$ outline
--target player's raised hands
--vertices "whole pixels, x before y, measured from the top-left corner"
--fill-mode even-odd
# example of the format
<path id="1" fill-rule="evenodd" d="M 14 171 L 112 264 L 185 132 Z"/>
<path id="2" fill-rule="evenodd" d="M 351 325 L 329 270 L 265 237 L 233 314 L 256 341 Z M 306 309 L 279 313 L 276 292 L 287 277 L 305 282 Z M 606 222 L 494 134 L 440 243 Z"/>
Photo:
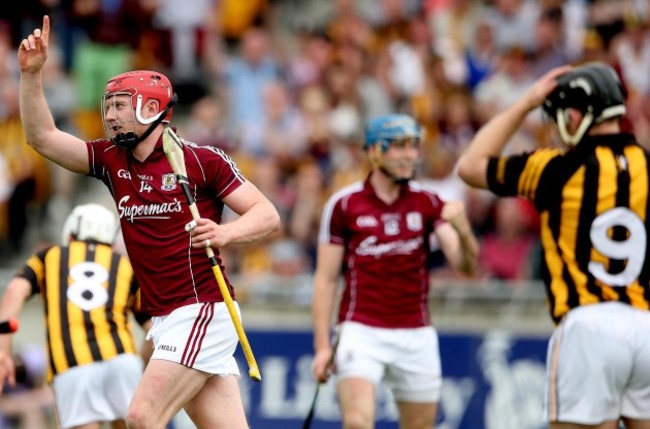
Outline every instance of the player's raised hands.
<path id="1" fill-rule="evenodd" d="M 522 97 L 526 104 L 529 110 L 534 109 L 542 104 L 557 85 L 557 78 L 573 69 L 570 65 L 564 65 L 552 69 L 538 79 L 535 83 Z"/>
<path id="2" fill-rule="evenodd" d="M 48 56 L 48 47 L 50 28 L 50 20 L 46 14 L 43 19 L 42 29 L 37 28 L 26 38 L 21 41 L 18 51 L 18 61 L 22 72 L 30 72 L 35 73 L 41 70 Z"/>

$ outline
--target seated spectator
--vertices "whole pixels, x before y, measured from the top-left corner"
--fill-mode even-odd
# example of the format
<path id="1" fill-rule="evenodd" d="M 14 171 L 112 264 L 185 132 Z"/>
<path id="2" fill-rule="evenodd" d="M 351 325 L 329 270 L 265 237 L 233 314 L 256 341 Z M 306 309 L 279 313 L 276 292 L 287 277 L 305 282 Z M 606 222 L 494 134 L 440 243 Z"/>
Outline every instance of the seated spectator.
<path id="1" fill-rule="evenodd" d="M 534 251 L 536 240 L 530 229 L 535 222 L 529 209 L 530 202 L 519 198 L 508 198 L 495 200 L 494 221 L 494 231 L 484 236 L 482 240 L 479 261 L 480 270 L 483 276 L 493 279 L 506 280 L 521 280 L 529 278 L 532 272 L 532 264 L 531 257 Z"/>

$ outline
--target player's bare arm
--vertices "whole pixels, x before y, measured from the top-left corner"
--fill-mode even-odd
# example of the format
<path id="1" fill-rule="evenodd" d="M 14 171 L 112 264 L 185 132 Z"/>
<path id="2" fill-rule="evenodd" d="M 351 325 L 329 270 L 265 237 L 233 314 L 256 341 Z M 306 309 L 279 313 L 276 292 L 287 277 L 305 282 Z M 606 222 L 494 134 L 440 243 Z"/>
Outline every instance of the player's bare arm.
<path id="1" fill-rule="evenodd" d="M 8 285 L 2 300 L 2 305 L 0 309 L 0 319 L 5 320 L 12 318 L 18 318 L 25 302 L 31 294 L 31 285 L 26 279 L 19 277 L 13 277 Z M 6 380 L 10 386 L 15 386 L 15 365 L 13 360 L 12 343 L 13 335 L 8 334 L 0 335 L 0 394 Z"/>
<path id="2" fill-rule="evenodd" d="M 479 251 L 479 247 L 478 242 L 473 232 L 469 221 L 466 215 L 464 204 L 459 201 L 447 201 L 444 206 L 440 217 L 447 222 L 438 226 L 435 231 L 440 243 L 441 248 L 446 258 L 452 267 L 457 270 L 470 275 L 475 269 Z"/>
<path id="3" fill-rule="evenodd" d="M 312 368 L 313 374 L 318 381 L 323 382 L 327 380 L 329 373 L 328 366 L 332 350 L 330 337 L 333 313 L 337 294 L 337 287 L 344 255 L 344 247 L 340 245 L 320 243 L 318 247 L 317 254 L 317 263 L 314 278 L 314 295 L 312 301 L 312 312 L 314 328 L 314 343 L 315 355 Z"/>
<path id="4" fill-rule="evenodd" d="M 462 180 L 471 186 L 487 189 L 487 180 L 486 175 L 489 158 L 497 156 L 501 153 L 507 143 L 521 125 L 529 112 L 541 105 L 546 98 L 556 86 L 556 78 L 572 69 L 570 66 L 562 66 L 551 70 L 539 79 L 520 99 L 505 110 L 498 114 L 479 130 L 468 147 L 461 156 L 458 162 L 458 173 Z"/>
<path id="5" fill-rule="evenodd" d="M 42 29 L 37 28 L 20 43 L 17 56 L 21 72 L 20 91 L 20 113 L 27 141 L 35 150 L 45 157 L 67 169 L 75 172 L 87 174 L 89 170 L 87 151 L 85 141 L 59 130 L 56 126 L 44 95 L 41 74 L 42 69 L 48 57 L 48 47 L 50 31 L 50 21 L 48 16 L 44 16 L 43 20 Z"/>
<path id="6" fill-rule="evenodd" d="M 245 182 L 222 201 L 241 217 L 233 221 L 225 224 L 218 224 L 209 219 L 202 218 L 197 221 L 197 225 L 192 231 L 192 237 L 193 247 L 207 247 L 206 243 L 209 239 L 211 247 L 219 247 L 229 244 L 246 243 L 256 241 L 265 237 L 280 229 L 280 217 L 274 205 L 250 182 Z"/>

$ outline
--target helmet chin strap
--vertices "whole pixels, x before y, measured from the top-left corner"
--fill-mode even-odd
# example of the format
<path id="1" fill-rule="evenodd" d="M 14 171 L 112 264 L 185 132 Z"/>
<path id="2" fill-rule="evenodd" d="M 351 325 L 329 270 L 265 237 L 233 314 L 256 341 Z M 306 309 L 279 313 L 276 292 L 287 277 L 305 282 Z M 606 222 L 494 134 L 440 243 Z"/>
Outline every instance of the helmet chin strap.
<path id="1" fill-rule="evenodd" d="M 136 135 L 134 132 L 120 133 L 111 138 L 111 140 L 117 147 L 133 150 L 137 145 L 148 137 L 158 125 L 162 123 L 168 113 L 178 101 L 177 93 L 174 93 L 164 110 L 159 113 L 156 118 L 145 132 L 140 136 Z M 140 117 L 139 113 L 140 107 L 138 103 L 136 114 L 138 118 Z"/>
<path id="2" fill-rule="evenodd" d="M 567 128 L 567 122 L 565 112 L 558 108 L 556 115 L 557 127 L 561 138 L 566 145 L 570 146 L 574 146 L 578 144 L 592 124 L 593 120 L 593 116 L 592 112 L 587 112 L 584 116 L 578 127 L 578 128 L 574 134 L 570 134 Z"/>

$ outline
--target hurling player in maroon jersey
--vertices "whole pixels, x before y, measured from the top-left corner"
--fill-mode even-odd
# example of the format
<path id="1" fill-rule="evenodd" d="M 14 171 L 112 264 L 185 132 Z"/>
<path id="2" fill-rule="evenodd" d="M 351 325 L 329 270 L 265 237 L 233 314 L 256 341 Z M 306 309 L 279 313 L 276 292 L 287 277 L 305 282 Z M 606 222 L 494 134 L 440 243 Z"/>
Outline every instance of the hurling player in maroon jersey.
<path id="1" fill-rule="evenodd" d="M 332 356 L 338 380 L 338 394 L 345 428 L 373 428 L 377 387 L 382 380 L 392 389 L 400 415 L 400 427 L 410 429 L 434 428 L 442 381 L 437 334 L 431 323 L 428 304 L 429 276 L 427 263 L 430 252 L 429 237 L 434 232 L 449 263 L 455 268 L 467 273 L 473 272 L 478 251 L 478 245 L 466 216 L 463 204 L 459 202 L 443 202 L 439 197 L 412 181 L 420 156 L 421 127 L 409 115 L 395 114 L 380 117 L 370 121 L 365 129 L 365 149 L 373 168 L 365 181 L 355 183 L 335 193 L 326 204 L 321 221 L 313 303 L 315 357 L 313 364 L 314 376 L 320 381 L 327 379 Z M 341 270 L 345 281 L 337 318 L 338 344 L 335 352 L 330 344 L 330 327 Z"/>
<path id="2" fill-rule="evenodd" d="M 184 148 L 188 179 L 202 217 L 189 235 L 183 227 L 193 219 L 180 188 L 162 149 L 161 135 L 171 116 L 175 99 L 168 77 L 153 71 L 124 72 L 108 81 L 102 99 L 103 124 L 108 138 L 87 142 L 57 129 L 43 93 L 41 70 L 47 58 L 50 23 L 46 15 L 42 29 L 37 29 L 21 42 L 18 52 L 21 75 L 21 115 L 28 142 L 40 154 L 69 170 L 95 177 L 105 183 L 115 200 L 128 253 L 141 289 L 143 309 L 153 316 L 153 327 L 147 335 L 153 340 L 155 349 L 129 408 L 127 423 L 129 428 L 163 428 L 182 407 L 199 428 L 248 428 L 236 376 L 240 374 L 233 356 L 237 343 L 237 336 L 204 250 L 212 246 L 220 266 L 219 248 L 228 244 L 255 241 L 279 229 L 280 221 L 276 209 L 260 191 L 243 177 L 231 158 L 219 150 L 187 143 Z M 225 204 L 240 216 L 227 224 L 220 224 Z M 227 287 L 234 298 L 234 292 L 226 277 Z"/>

